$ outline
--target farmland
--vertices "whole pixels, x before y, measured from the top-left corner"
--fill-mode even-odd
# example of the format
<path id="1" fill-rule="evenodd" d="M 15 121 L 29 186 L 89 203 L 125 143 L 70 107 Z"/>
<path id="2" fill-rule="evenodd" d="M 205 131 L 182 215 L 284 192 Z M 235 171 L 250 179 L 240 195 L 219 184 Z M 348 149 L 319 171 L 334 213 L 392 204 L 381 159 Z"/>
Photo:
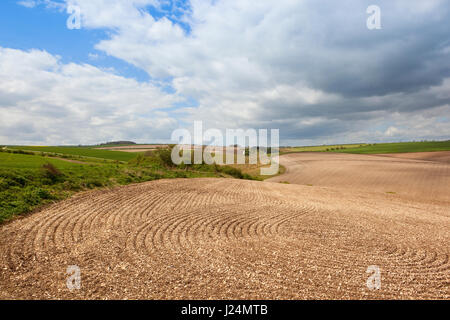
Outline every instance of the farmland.
<path id="1" fill-rule="evenodd" d="M 450 276 L 448 227 L 450 219 L 446 205 L 421 201 L 375 192 L 231 179 L 203 178 L 160 180 L 82 194 L 50 207 L 23 220 L 17 220 L 3 227 L 0 234 L 0 269 L 5 270 L 0 276 L 0 297 L 11 298 L 121 299 L 390 299 L 406 298 L 429 299 L 449 299 L 450 293 L 445 285 Z M 65 267 L 73 264 L 81 266 L 83 290 L 71 292 L 65 289 Z M 369 291 L 366 286 L 366 270 L 369 265 L 380 265 L 383 277 L 381 290 Z M 38 282 L 39 288 L 31 285 Z"/>
<path id="2" fill-rule="evenodd" d="M 441 143 L 353 146 L 345 151 L 356 150 L 353 154 L 334 147 L 338 152 L 326 152 L 322 146 L 315 152 L 290 152 L 279 157 L 284 173 L 263 181 L 250 181 L 253 177 L 243 172 L 255 173 L 261 165 L 225 166 L 191 165 L 169 166 L 167 151 L 155 151 L 145 156 L 138 153 L 129 161 L 106 161 L 75 155 L 82 163 L 73 162 L 72 157 L 57 159 L 47 156 L 0 152 L 0 204 L 4 221 L 40 207 L 37 212 L 22 219 L 14 219 L 0 227 L 0 298 L 107 299 L 399 299 L 449 299 L 450 264 L 449 259 L 450 151 L 394 153 L 388 151 L 423 150 L 447 147 Z M 65 267 L 75 264 L 82 267 L 82 290 L 71 292 L 66 289 Z M 369 290 L 366 285 L 368 266 L 378 266 L 382 271 L 381 290 Z M 383 154 L 372 154 L 370 148 L 379 148 Z"/>
<path id="3" fill-rule="evenodd" d="M 221 167 L 203 164 L 180 167 L 172 167 L 168 165 L 166 156 L 165 162 L 159 157 L 145 157 L 141 155 L 125 153 L 131 159 L 127 162 L 119 161 L 108 161 L 114 159 L 124 159 L 128 157 L 116 156 L 122 152 L 111 152 L 102 150 L 94 155 L 98 156 L 105 155 L 108 159 L 90 158 L 92 154 L 81 148 L 49 147 L 36 147 L 36 149 L 25 152 L 18 148 L 9 148 L 10 152 L 0 152 L 0 223 L 30 212 L 42 206 L 68 197 L 78 192 L 98 188 L 110 187 L 165 178 L 220 177 L 232 177 L 252 179 L 250 175 L 243 173 L 238 169 L 226 166 Z M 65 158 L 54 158 L 55 152 L 63 154 L 58 151 L 64 151 Z M 40 156 L 41 152 L 47 153 L 52 156 Z M 77 160 L 72 160 L 73 156 Z"/>
<path id="4" fill-rule="evenodd" d="M 280 153 L 282 154 L 300 152 L 325 152 L 343 149 L 354 149 L 360 147 L 368 145 L 366 144 L 343 144 L 341 145 L 330 145 L 310 146 L 288 147 L 284 147 L 280 148 Z"/>
<path id="5" fill-rule="evenodd" d="M 50 163 L 54 165 L 60 169 L 64 169 L 74 167 L 74 164 L 66 161 L 39 156 L 33 156 L 29 155 L 0 152 L 0 169 L 7 169 L 5 168 L 14 169 L 36 169 L 42 167 L 46 163 Z"/>
<path id="6" fill-rule="evenodd" d="M 26 150 L 30 151 L 39 152 L 54 153 L 64 155 L 69 155 L 95 158 L 112 160 L 123 161 L 128 161 L 136 157 L 136 154 L 129 153 L 117 151 L 104 150 L 91 148 L 77 147 L 70 147 L 36 146 L 12 146 L 8 148 L 19 150 Z"/>
<path id="7" fill-rule="evenodd" d="M 364 145 L 357 147 L 347 147 L 344 149 L 338 149 L 332 151 L 339 152 L 361 154 L 373 154 L 396 153 L 425 152 L 444 151 L 450 151 L 450 140 L 445 141 L 439 141 L 417 142 L 388 143 L 382 143 L 376 144 Z"/>
<path id="8" fill-rule="evenodd" d="M 393 157 L 385 155 L 374 155 L 339 153 L 293 153 L 285 155 L 280 158 L 281 162 L 288 170 L 286 174 L 275 177 L 269 178 L 268 181 L 278 182 L 285 181 L 291 184 L 298 184 L 319 187 L 327 187 L 357 191 L 363 191 L 395 194 L 396 196 L 411 197 L 417 200 L 421 199 L 425 201 L 450 201 L 450 163 L 446 162 L 444 155 L 450 156 L 450 152 L 437 152 L 444 161 L 430 161 L 426 159 L 418 160 Z M 429 157 L 434 157 L 433 153 L 427 153 Z"/>
<path id="9" fill-rule="evenodd" d="M 337 152 L 344 153 L 367 154 L 398 153 L 422 152 L 445 151 L 450 151 L 450 140 L 445 141 L 434 141 L 412 142 L 384 143 L 374 143 L 370 144 L 366 143 L 332 145 L 309 146 L 287 147 L 280 147 L 280 153 L 283 154 L 301 152 Z"/>

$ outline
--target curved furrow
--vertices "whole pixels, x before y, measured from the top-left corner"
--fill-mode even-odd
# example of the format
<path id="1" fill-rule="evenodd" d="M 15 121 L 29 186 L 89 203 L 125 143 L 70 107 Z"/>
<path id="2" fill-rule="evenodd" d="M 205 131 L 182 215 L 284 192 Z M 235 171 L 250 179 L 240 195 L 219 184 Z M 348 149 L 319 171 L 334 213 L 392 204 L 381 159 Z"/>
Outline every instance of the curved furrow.
<path id="1" fill-rule="evenodd" d="M 418 251 L 420 250 L 415 250 L 409 247 L 404 248 L 404 244 L 400 247 L 390 243 L 390 247 L 394 247 L 397 249 L 386 252 L 389 257 L 389 260 L 400 268 L 412 268 L 416 271 L 410 271 L 416 273 L 425 274 L 429 272 L 433 273 L 436 272 L 446 272 L 450 270 L 450 266 L 448 256 L 448 254 L 443 253 L 439 253 L 435 251 L 429 251 L 421 248 L 423 255 L 419 258 L 414 259 L 414 257 L 418 257 Z"/>
<path id="2" fill-rule="evenodd" d="M 0 234 L 0 285 L 7 288 L 6 292 L 15 293 L 7 279 L 23 279 L 36 296 L 51 294 L 56 298 L 68 298 L 70 294 L 61 289 L 65 285 L 56 283 L 70 263 L 78 264 L 82 269 L 84 289 L 79 292 L 79 297 L 119 297 L 125 289 L 132 297 L 177 297 L 175 284 L 185 286 L 182 297 L 203 297 L 206 289 L 197 284 L 205 280 L 212 292 L 228 292 L 226 296 L 210 296 L 216 298 L 252 297 L 257 298 L 390 298 L 407 297 L 435 299 L 449 297 L 448 285 L 450 281 L 449 251 L 445 244 L 449 238 L 445 226 L 449 218 L 433 213 L 444 211 L 441 205 L 426 206 L 416 202 L 403 205 L 398 200 L 383 195 L 374 200 L 375 195 L 354 197 L 351 193 L 338 207 L 333 203 L 344 196 L 335 190 L 240 180 L 203 178 L 163 180 L 89 193 L 61 202 L 31 216 L 2 227 Z M 380 266 L 382 274 L 382 290 L 371 292 L 366 287 L 368 265 Z M 382 199 L 388 199 L 382 212 L 375 210 Z M 160 288 L 150 296 L 147 288 Z M 234 289 L 227 286 L 231 278 L 236 285 Z M 34 282 L 39 282 L 41 287 L 32 287 Z"/>

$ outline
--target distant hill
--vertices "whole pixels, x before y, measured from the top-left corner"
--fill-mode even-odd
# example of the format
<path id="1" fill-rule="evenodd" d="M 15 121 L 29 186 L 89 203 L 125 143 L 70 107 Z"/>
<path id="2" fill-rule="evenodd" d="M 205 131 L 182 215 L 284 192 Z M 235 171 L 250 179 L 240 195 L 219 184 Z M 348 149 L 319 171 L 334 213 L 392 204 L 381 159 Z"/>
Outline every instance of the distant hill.
<path id="1" fill-rule="evenodd" d="M 113 142 L 108 142 L 100 144 L 101 145 L 134 145 L 137 143 L 130 141 L 111 141 Z"/>

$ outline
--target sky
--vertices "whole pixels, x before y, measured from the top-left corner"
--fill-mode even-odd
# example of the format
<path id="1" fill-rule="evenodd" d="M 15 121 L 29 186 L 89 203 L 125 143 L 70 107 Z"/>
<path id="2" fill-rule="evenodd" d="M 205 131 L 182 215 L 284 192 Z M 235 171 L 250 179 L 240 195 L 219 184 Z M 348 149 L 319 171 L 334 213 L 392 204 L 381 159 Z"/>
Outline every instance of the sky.
<path id="1" fill-rule="evenodd" d="M 280 129 L 280 145 L 309 145 L 358 142 L 381 142 L 450 139 L 450 3 L 446 0 L 339 0 L 285 0 L 269 1 L 225 0 L 1 0 L 0 5 L 0 144 L 45 145 L 88 144 L 117 140 L 130 140 L 140 143 L 162 143 L 170 141 L 171 133 L 178 128 L 190 128 L 194 121 L 203 121 L 204 129 Z M 380 7 L 380 29 L 369 29 L 367 9 L 371 4 Z M 79 29 L 68 28 L 74 20 L 70 8 L 79 10 Z"/>

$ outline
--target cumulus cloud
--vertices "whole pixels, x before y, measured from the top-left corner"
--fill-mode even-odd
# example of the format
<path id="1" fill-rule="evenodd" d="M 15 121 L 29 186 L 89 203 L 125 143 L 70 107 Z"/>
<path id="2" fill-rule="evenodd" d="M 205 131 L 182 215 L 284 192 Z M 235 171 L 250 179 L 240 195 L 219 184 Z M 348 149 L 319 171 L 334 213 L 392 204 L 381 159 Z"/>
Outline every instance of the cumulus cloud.
<path id="1" fill-rule="evenodd" d="M 128 62 L 144 70 L 154 79 L 169 79 L 176 94 L 196 100 L 199 106 L 180 109 L 178 115 L 185 123 L 203 119 L 208 127 L 225 128 L 247 127 L 260 128 L 280 128 L 281 139 L 286 143 L 308 143 L 397 140 L 402 139 L 440 139 L 449 137 L 450 118 L 443 116 L 449 112 L 450 50 L 448 22 L 450 18 L 450 6 L 446 0 L 418 1 L 378 1 L 381 11 L 382 30 L 367 30 L 366 25 L 368 1 L 282 0 L 276 2 L 235 0 L 219 1 L 192 0 L 189 5 L 167 7 L 167 0 L 67 0 L 66 4 L 77 5 L 81 10 L 83 28 L 111 30 L 110 35 L 96 44 L 95 49 Z M 163 12 L 162 17 L 153 17 L 149 11 L 150 7 Z"/>
<path id="2" fill-rule="evenodd" d="M 5 144 L 26 143 L 62 144 L 67 143 L 93 143 L 115 139 L 130 138 L 143 142 L 147 139 L 166 139 L 166 134 L 177 126 L 177 122 L 164 110 L 180 99 L 162 92 L 159 87 L 150 83 L 139 83 L 132 79 L 128 79 L 86 64 L 63 64 L 59 58 L 44 51 L 32 50 L 28 52 L 0 47 L 0 120 L 0 141 Z"/>
<path id="3" fill-rule="evenodd" d="M 62 10 L 66 7 L 64 2 L 62 2 L 51 0 L 21 0 L 16 3 L 27 8 L 33 8 L 40 5 L 44 5 L 47 8 Z"/>
<path id="4" fill-rule="evenodd" d="M 37 3 L 35 0 L 21 0 L 23 1 L 18 1 L 17 3 L 22 6 L 29 8 L 33 8 L 34 7 L 38 4 Z"/>

